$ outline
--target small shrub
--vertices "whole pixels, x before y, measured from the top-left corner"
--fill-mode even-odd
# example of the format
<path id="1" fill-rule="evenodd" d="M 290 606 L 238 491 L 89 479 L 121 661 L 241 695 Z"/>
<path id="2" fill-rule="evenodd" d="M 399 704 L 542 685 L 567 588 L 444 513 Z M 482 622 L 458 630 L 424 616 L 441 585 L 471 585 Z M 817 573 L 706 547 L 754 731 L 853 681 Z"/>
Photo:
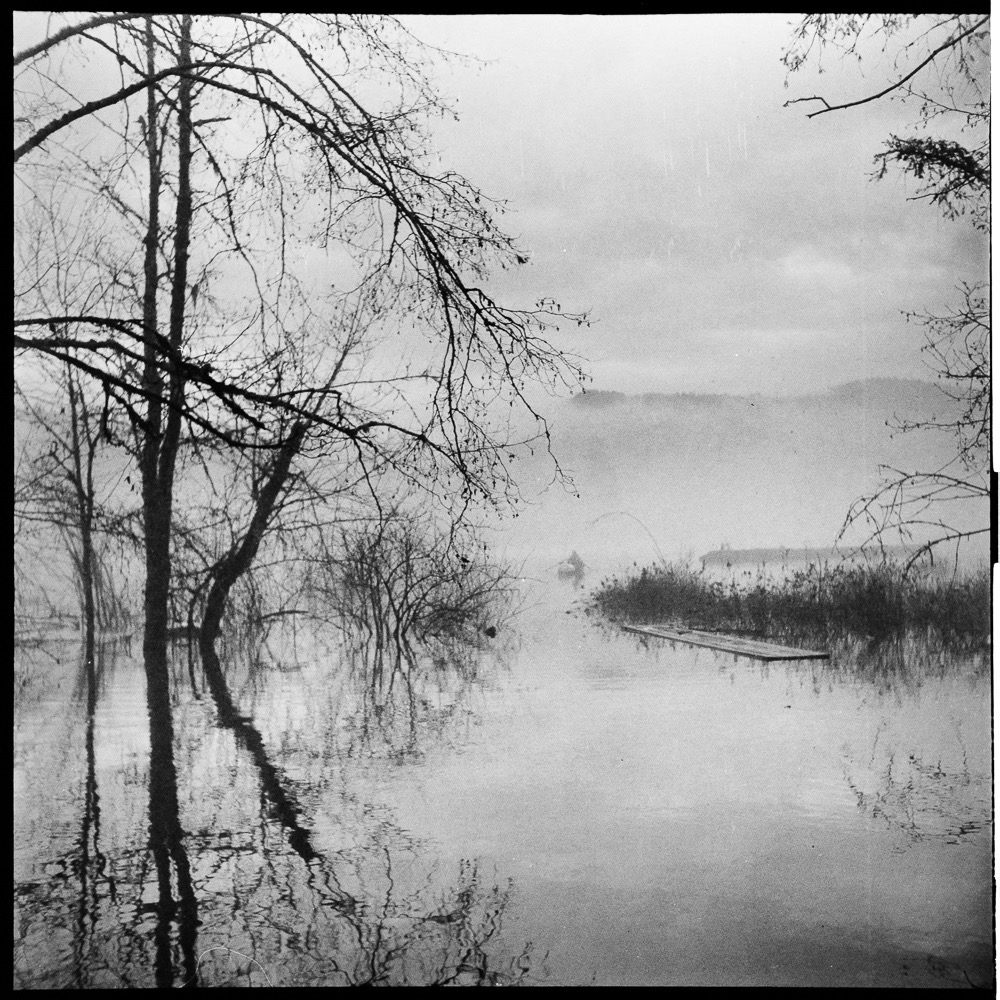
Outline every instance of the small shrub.
<path id="1" fill-rule="evenodd" d="M 379 652 L 389 652 L 397 664 L 415 662 L 415 647 L 454 642 L 477 646 L 494 635 L 510 614 L 514 595 L 513 577 L 506 567 L 491 562 L 474 538 L 443 529 L 428 518 L 400 517 L 341 532 L 339 559 L 326 565 L 319 579 L 313 583 L 314 597 L 346 632 L 363 639 Z"/>

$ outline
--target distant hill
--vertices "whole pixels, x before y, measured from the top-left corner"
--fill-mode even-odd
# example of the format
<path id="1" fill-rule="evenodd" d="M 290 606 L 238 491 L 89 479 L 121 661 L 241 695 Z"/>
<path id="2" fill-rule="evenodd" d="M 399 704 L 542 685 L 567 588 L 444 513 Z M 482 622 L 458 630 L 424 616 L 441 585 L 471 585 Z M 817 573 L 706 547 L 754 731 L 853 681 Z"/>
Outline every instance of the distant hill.
<path id="1" fill-rule="evenodd" d="M 931 380 L 871 378 L 798 395 L 679 393 L 635 393 L 591 391 L 552 406 L 548 414 L 552 449 L 577 492 L 552 490 L 552 468 L 543 451 L 523 457 L 520 472 L 527 499 L 542 505 L 521 519 L 525 531 L 532 529 L 531 549 L 546 552 L 553 564 L 574 548 L 590 567 L 612 558 L 649 559 L 706 553 L 726 542 L 732 549 L 821 548 L 832 546 L 855 499 L 872 493 L 883 477 L 880 467 L 936 471 L 955 457 L 955 437 L 949 430 L 898 433 L 897 421 L 949 420 L 956 407 Z M 983 504 L 949 508 L 948 515 L 958 527 L 974 527 L 990 516 Z M 843 540 L 848 547 L 863 542 L 867 525 L 860 522 Z M 912 541 L 919 543 L 925 537 L 917 531 Z"/>
<path id="2" fill-rule="evenodd" d="M 618 391 L 590 390 L 571 397 L 572 404 L 583 409 L 603 409 L 637 403 L 652 407 L 690 407 L 695 408 L 727 406 L 739 401 L 774 403 L 787 400 L 806 402 L 845 404 L 897 413 L 901 417 L 913 414 L 923 416 L 937 410 L 947 411 L 954 405 L 935 382 L 919 379 L 872 378 L 846 382 L 825 390 L 781 396 L 763 396 L 758 393 L 736 394 L 682 393 L 651 392 L 633 395 Z"/>
<path id="3" fill-rule="evenodd" d="M 883 407 L 891 407 L 903 410 L 909 407 L 922 411 L 937 409 L 947 409 L 954 405 L 944 393 L 938 383 L 924 380 L 887 378 L 873 378 L 864 380 L 847 382 L 829 389 L 824 395 L 830 398 L 861 405 L 875 403 Z"/>

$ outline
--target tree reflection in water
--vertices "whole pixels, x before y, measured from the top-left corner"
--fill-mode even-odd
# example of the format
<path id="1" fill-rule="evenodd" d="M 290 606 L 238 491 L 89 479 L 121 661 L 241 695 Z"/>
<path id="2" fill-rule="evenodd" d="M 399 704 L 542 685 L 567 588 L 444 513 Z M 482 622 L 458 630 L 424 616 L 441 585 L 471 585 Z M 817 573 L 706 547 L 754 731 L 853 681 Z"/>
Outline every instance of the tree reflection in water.
<path id="1" fill-rule="evenodd" d="M 24 845 L 16 889 L 15 984 L 21 987 L 125 987 L 219 985 L 511 985 L 546 976 L 530 942 L 510 947 L 501 929 L 512 886 L 466 859 L 452 875 L 440 871 L 432 850 L 395 824 L 387 809 L 357 797 L 341 773 L 343 762 L 361 757 L 404 759 L 421 753 L 421 741 L 447 738 L 448 725 L 467 711 L 476 676 L 474 658 L 440 647 L 434 656 L 386 671 L 385 650 L 346 649 L 336 696 L 342 711 L 319 752 L 286 736 L 270 743 L 255 721 L 257 695 L 267 683 L 244 664 L 202 663 L 202 687 L 213 695 L 211 718 L 191 688 L 186 651 L 176 648 L 169 697 L 174 721 L 169 740 L 160 720 L 150 717 L 155 752 L 135 770 L 106 767 L 116 752 L 116 708 L 104 717 L 99 712 L 102 673 L 115 666 L 115 684 L 137 667 L 111 644 L 99 645 L 93 670 L 83 669 L 75 714 L 60 726 L 61 758 L 30 820 L 31 842 Z M 321 834 L 309 824 L 320 811 L 327 817 Z M 77 748 L 82 734 L 84 773 L 80 782 Z M 78 788 L 69 794 L 51 794 L 55 788 Z"/>
<path id="2" fill-rule="evenodd" d="M 83 808 L 78 846 L 79 853 L 76 868 L 79 884 L 79 897 L 73 941 L 74 945 L 73 964 L 77 989 L 85 986 L 80 977 L 83 955 L 96 920 L 98 893 L 98 880 L 105 876 L 107 865 L 100 844 L 100 799 L 97 785 L 95 747 L 95 712 L 97 704 L 99 676 L 103 673 L 105 658 L 97 648 L 93 628 L 86 631 L 82 662 L 77 681 L 76 699 L 86 703 L 85 736 L 84 740 L 86 767 Z M 112 880 L 107 886 L 113 898 L 116 886 Z"/>
<path id="3" fill-rule="evenodd" d="M 898 852 L 924 840 L 939 839 L 954 845 L 988 827 L 991 810 L 991 789 L 985 761 L 971 762 L 962 734 L 960 721 L 952 718 L 950 739 L 937 739 L 911 752 L 903 752 L 885 720 L 875 731 L 870 748 L 846 745 L 842 748 L 845 778 L 861 812 L 896 835 Z"/>
<path id="4" fill-rule="evenodd" d="M 714 659 L 722 673 L 754 674 L 765 680 L 773 675 L 786 677 L 791 692 L 798 688 L 823 698 L 839 689 L 856 692 L 856 706 L 878 706 L 881 720 L 874 728 L 838 735 L 843 777 L 860 812 L 892 834 L 900 854 L 921 841 L 934 840 L 955 844 L 990 827 L 992 789 L 991 758 L 981 736 L 990 731 L 990 659 L 984 653 L 948 649 L 932 635 L 912 632 L 880 642 L 866 637 L 841 637 L 830 643 L 831 659 L 775 662 L 711 652 L 701 654 Z M 638 635 L 632 640 L 638 649 L 683 648 L 683 643 Z M 933 700 L 922 706 L 921 697 L 930 688 Z M 913 725 L 923 709 L 923 727 Z M 975 734 L 970 742 L 965 733 Z"/>
<path id="5" fill-rule="evenodd" d="M 857 689 L 860 699 L 883 706 L 881 721 L 862 737 L 845 738 L 840 747 L 844 779 L 860 812 L 895 836 L 895 850 L 902 853 L 919 842 L 934 839 L 953 844 L 990 826 L 992 786 L 989 758 L 983 756 L 980 738 L 975 749 L 968 744 L 963 729 L 980 734 L 989 730 L 989 660 L 983 655 L 947 651 L 926 636 L 911 634 L 881 642 L 856 640 L 835 643 L 830 661 L 807 661 L 785 668 L 808 684 L 816 696 L 840 686 Z M 899 729 L 904 700 L 912 713 L 920 713 L 922 690 L 933 681 L 934 694 L 922 729 Z M 765 676 L 777 666 L 759 662 L 755 669 Z M 981 713 L 980 719 L 970 718 L 969 711 Z"/>
<path id="6" fill-rule="evenodd" d="M 908 633 L 901 637 L 881 642 L 854 640 L 834 646 L 831 663 L 811 662 L 814 692 L 835 685 L 863 685 L 868 697 L 885 703 L 885 713 L 866 741 L 848 740 L 841 747 L 845 780 L 861 812 L 894 833 L 901 853 L 919 841 L 936 838 L 952 844 L 985 828 L 991 813 L 990 763 L 968 746 L 962 728 L 983 732 L 989 728 L 986 717 L 979 724 L 966 716 L 970 708 L 988 713 L 989 659 L 984 654 L 946 650 L 930 636 Z M 919 705 L 922 689 L 933 680 L 936 699 L 923 732 L 899 732 L 896 710 L 904 700 Z M 968 694 L 982 687 L 981 700 Z"/>

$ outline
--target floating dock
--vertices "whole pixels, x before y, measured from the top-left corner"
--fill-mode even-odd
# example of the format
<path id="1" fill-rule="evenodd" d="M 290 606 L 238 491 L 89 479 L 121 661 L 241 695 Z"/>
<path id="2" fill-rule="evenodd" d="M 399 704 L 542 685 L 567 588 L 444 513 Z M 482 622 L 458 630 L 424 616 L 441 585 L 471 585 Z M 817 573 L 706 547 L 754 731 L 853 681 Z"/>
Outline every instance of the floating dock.
<path id="1" fill-rule="evenodd" d="M 809 650 L 722 634 L 690 629 L 647 626 L 621 626 L 625 631 L 685 643 L 763 660 L 829 659 L 831 655 L 827 652 Z"/>

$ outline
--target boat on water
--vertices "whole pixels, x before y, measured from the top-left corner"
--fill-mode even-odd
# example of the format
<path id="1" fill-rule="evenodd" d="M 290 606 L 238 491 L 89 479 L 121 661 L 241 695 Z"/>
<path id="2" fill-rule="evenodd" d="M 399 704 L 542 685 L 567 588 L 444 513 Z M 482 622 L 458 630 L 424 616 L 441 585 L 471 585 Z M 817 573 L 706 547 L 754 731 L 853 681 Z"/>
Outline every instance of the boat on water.
<path id="1" fill-rule="evenodd" d="M 578 553 L 574 550 L 568 559 L 557 565 L 557 576 L 561 579 L 572 579 L 578 581 L 582 578 L 586 567 Z"/>

